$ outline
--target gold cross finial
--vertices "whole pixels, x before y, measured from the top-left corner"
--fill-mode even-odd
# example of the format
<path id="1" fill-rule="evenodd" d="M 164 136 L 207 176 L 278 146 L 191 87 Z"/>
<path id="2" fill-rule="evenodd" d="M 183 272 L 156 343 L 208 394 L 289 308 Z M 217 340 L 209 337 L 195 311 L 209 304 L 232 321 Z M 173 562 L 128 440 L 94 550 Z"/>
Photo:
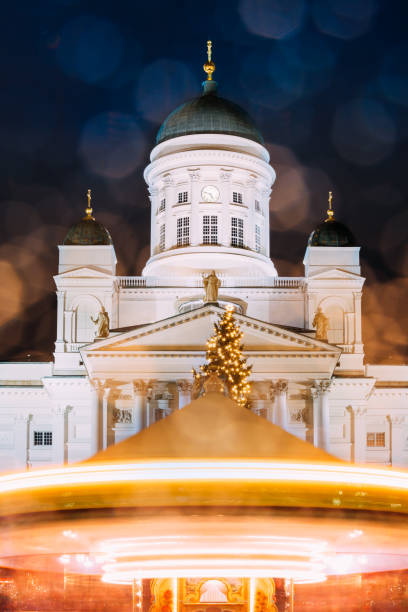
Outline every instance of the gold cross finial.
<path id="1" fill-rule="evenodd" d="M 332 200 L 333 198 L 332 191 L 329 191 L 328 204 L 329 202 L 329 208 L 327 211 L 328 219 L 327 217 L 328 222 L 329 220 L 333 220 L 334 216 L 334 212 L 332 206 Z"/>
<path id="2" fill-rule="evenodd" d="M 203 68 L 204 70 L 207 74 L 207 80 L 210 81 L 212 80 L 212 74 L 215 70 L 215 65 L 212 61 L 212 43 L 209 39 L 207 42 L 207 53 L 208 59 L 207 63 L 204 64 Z"/>
<path id="3" fill-rule="evenodd" d="M 86 215 L 85 219 L 93 219 L 92 214 L 91 199 L 91 189 L 88 189 L 87 192 L 87 197 L 88 201 L 86 211 L 85 209 Z"/>

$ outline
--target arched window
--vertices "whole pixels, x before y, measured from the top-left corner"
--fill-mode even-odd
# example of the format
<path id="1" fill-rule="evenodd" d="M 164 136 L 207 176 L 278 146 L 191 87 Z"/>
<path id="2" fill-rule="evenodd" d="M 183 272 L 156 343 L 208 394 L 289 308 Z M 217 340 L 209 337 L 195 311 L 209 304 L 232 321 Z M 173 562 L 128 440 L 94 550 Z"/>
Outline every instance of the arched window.
<path id="1" fill-rule="evenodd" d="M 325 315 L 329 318 L 328 338 L 328 342 L 334 344 L 344 344 L 344 311 L 340 306 L 336 305 L 330 305 L 323 308 Z"/>
<path id="2" fill-rule="evenodd" d="M 228 601 L 227 594 L 227 587 L 222 581 L 214 579 L 210 579 L 203 583 L 200 589 L 200 602 L 213 603 L 226 602 Z"/>
<path id="3" fill-rule="evenodd" d="M 89 297 L 84 297 L 79 301 L 75 311 L 76 314 L 75 319 L 75 342 L 92 342 L 95 337 L 95 326 L 91 319 L 96 317 L 100 309 L 100 307 L 96 299 Z"/>

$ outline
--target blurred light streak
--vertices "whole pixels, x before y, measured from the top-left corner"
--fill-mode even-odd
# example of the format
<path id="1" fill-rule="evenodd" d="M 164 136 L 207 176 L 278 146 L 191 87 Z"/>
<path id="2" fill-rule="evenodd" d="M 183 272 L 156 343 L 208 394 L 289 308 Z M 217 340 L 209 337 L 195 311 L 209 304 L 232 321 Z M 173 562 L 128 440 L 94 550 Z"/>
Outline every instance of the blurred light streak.
<path id="1" fill-rule="evenodd" d="M 407 473 L 396 470 L 362 467 L 351 465 L 300 463 L 288 463 L 269 461 L 225 461 L 221 460 L 207 461 L 194 460 L 182 461 L 171 460 L 159 461 L 152 460 L 134 463 L 108 464 L 68 467 L 57 469 L 41 470 L 33 472 L 0 476 L 0 493 L 32 489 L 43 487 L 79 485 L 89 483 L 98 484 L 124 482 L 145 482 L 204 481 L 208 480 L 212 482 L 228 481 L 275 482 L 281 481 L 330 484 L 355 485 L 381 487 L 386 491 L 393 490 L 408 491 L 408 480 Z"/>

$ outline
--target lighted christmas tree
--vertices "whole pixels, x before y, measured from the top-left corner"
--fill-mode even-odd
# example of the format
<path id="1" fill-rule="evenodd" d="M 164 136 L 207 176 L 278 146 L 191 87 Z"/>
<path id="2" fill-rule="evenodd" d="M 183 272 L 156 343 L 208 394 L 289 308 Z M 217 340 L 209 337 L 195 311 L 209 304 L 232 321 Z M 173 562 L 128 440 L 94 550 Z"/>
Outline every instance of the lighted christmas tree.
<path id="1" fill-rule="evenodd" d="M 230 397 L 235 400 L 238 404 L 245 407 L 249 407 L 249 402 L 248 398 L 251 386 L 248 382 L 252 367 L 246 363 L 246 359 L 242 353 L 243 347 L 241 344 L 243 334 L 236 322 L 233 315 L 233 308 L 229 306 L 220 318 L 219 322 L 214 325 L 215 334 L 207 341 L 207 346 L 206 357 L 207 363 L 200 367 L 201 372 L 197 372 L 193 371 L 197 382 L 204 379 L 211 373 L 215 372 L 224 383 L 228 390 Z"/>

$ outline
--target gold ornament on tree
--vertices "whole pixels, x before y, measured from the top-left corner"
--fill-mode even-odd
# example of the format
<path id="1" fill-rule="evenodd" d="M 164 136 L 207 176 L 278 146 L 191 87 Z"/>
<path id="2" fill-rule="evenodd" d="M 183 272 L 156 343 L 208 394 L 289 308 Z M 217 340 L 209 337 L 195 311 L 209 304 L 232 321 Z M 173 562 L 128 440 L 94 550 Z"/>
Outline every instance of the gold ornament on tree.
<path id="1" fill-rule="evenodd" d="M 193 370 L 194 378 L 194 386 L 197 391 L 201 389 L 207 378 L 214 378 L 214 373 L 223 383 L 230 397 L 243 407 L 249 408 L 249 394 L 252 387 L 248 381 L 253 366 L 248 365 L 242 352 L 243 348 L 241 342 L 243 334 L 233 316 L 233 308 L 229 307 L 220 317 L 219 321 L 214 326 L 214 334 L 207 342 L 206 358 L 207 362 L 200 367 L 201 373 Z"/>

